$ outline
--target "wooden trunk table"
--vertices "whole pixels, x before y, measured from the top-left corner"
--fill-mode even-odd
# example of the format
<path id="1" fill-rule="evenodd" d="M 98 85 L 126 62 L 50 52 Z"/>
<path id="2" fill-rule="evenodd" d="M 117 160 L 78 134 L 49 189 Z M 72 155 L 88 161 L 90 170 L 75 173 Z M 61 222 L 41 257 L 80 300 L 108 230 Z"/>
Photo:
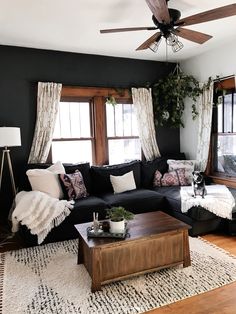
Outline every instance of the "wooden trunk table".
<path id="1" fill-rule="evenodd" d="M 128 234 L 125 239 L 103 238 L 87 238 L 87 228 L 93 223 L 85 223 L 75 225 L 79 235 L 78 264 L 84 264 L 92 279 L 92 293 L 101 289 L 101 285 L 114 281 L 124 279 L 128 277 L 158 270 L 159 269 L 181 264 L 186 267 L 191 265 L 189 247 L 188 230 L 190 226 L 160 211 L 135 215 L 134 219 L 128 222 Z"/>

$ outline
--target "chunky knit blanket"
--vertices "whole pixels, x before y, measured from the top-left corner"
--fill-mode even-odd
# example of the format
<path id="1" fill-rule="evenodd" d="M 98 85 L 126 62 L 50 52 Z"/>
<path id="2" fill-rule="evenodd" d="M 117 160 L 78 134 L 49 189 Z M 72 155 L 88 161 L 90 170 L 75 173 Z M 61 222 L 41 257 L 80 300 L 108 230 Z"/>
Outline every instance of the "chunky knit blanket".
<path id="1" fill-rule="evenodd" d="M 226 186 L 222 185 L 206 185 L 207 194 L 204 199 L 200 196 L 193 197 L 193 190 L 192 186 L 187 186 L 181 187 L 180 196 L 181 194 L 181 212 L 185 213 L 192 207 L 196 206 L 200 206 L 204 208 L 218 216 L 224 218 L 232 219 L 232 210 L 235 205 L 235 200 L 233 196 Z"/>
<path id="2" fill-rule="evenodd" d="M 15 201 L 16 206 L 12 214 L 12 232 L 17 232 L 19 229 L 19 225 L 26 225 L 27 227 L 33 235 L 37 235 L 38 241 L 38 245 L 42 243 L 50 231 L 55 227 L 61 224 L 63 221 L 70 213 L 73 208 L 74 201 L 59 200 L 55 198 L 51 197 L 44 193 L 37 191 L 32 191 L 28 192 L 24 191 L 20 191 L 16 196 Z"/>

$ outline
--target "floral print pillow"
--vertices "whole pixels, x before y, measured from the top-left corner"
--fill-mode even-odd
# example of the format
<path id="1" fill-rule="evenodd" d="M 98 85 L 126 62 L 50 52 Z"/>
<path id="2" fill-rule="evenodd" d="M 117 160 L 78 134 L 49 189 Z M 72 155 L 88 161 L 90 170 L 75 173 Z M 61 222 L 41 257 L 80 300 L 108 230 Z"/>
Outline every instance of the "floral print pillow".
<path id="1" fill-rule="evenodd" d="M 157 169 L 154 175 L 153 185 L 154 187 L 158 186 L 159 187 L 164 186 L 162 187 L 171 186 L 181 186 L 188 185 L 187 182 L 185 175 L 185 169 L 177 169 L 163 174 L 163 176 Z"/>

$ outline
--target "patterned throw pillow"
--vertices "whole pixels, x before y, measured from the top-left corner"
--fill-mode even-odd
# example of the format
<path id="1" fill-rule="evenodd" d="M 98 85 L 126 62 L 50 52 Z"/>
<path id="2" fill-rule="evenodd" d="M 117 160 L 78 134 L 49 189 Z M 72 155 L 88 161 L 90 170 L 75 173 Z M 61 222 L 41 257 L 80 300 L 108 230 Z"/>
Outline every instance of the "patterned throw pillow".
<path id="1" fill-rule="evenodd" d="M 88 195 L 84 182 L 83 177 L 80 171 L 78 170 L 75 171 L 77 172 L 70 174 L 61 174 L 60 177 L 67 191 L 69 200 L 76 200 L 82 198 L 89 196 Z"/>
<path id="2" fill-rule="evenodd" d="M 168 158 L 167 163 L 169 166 L 169 171 L 171 171 L 181 169 L 185 169 L 185 176 L 187 180 L 187 185 L 191 185 L 192 181 L 192 172 L 194 171 L 196 163 L 196 160 L 175 160 L 169 159 Z"/>
<path id="3" fill-rule="evenodd" d="M 161 186 L 165 187 L 166 186 L 182 186 L 187 185 L 187 182 L 185 176 L 185 169 L 178 169 L 165 173 L 162 177 L 162 175 L 157 169 L 154 176 L 153 186 L 155 187 L 156 186 L 160 187 Z"/>
<path id="4" fill-rule="evenodd" d="M 156 187 L 154 186 L 159 186 L 160 188 L 161 184 L 162 175 L 161 172 L 158 170 L 156 170 L 154 175 L 153 186 Z"/>

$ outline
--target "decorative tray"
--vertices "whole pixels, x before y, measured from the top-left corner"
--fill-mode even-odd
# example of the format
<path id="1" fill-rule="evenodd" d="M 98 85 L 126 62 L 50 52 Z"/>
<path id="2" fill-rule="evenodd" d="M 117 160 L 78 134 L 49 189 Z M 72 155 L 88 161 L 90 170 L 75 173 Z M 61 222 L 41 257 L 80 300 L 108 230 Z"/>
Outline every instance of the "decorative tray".
<path id="1" fill-rule="evenodd" d="M 124 233 L 115 233 L 105 232 L 101 229 L 97 230 L 99 231 L 94 231 L 93 227 L 88 227 L 87 230 L 87 235 L 88 237 L 92 237 L 109 238 L 125 238 L 127 236 L 128 232 L 128 228 L 125 229 Z"/>

